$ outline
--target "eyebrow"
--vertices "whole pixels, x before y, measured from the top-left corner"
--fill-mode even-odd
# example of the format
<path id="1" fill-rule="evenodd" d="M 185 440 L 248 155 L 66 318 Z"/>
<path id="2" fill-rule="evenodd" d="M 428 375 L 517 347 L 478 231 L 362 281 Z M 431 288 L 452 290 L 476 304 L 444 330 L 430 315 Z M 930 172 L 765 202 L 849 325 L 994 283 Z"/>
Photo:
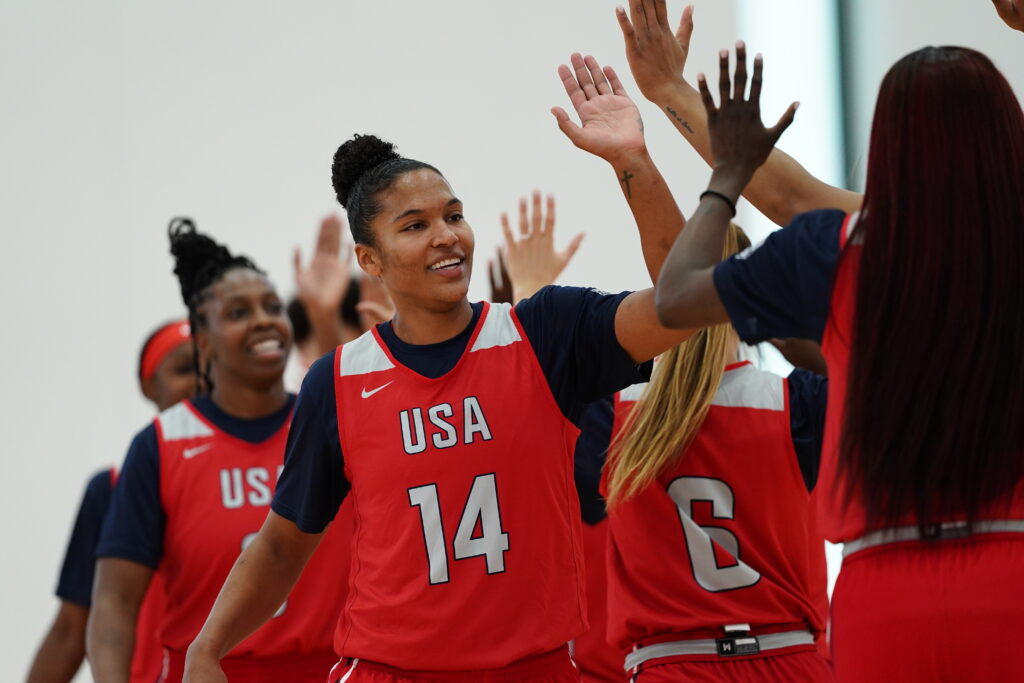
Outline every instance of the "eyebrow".
<path id="1" fill-rule="evenodd" d="M 394 222 L 398 221 L 408 216 L 415 214 L 424 213 L 424 210 L 420 209 L 409 209 L 393 219 L 393 223 Z M 445 206 L 445 208 L 449 207 L 455 204 L 461 203 L 461 200 L 457 198 L 452 198 Z"/>

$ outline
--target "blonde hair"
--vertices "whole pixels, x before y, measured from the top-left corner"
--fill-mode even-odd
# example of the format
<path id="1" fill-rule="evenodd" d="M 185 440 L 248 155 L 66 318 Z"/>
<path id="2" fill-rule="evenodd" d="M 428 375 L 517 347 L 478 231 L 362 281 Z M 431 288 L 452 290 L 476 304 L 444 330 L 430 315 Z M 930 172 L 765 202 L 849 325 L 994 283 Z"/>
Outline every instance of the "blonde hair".
<path id="1" fill-rule="evenodd" d="M 609 449 L 607 505 L 611 507 L 632 497 L 652 483 L 663 470 L 674 463 L 693 439 L 704 421 L 713 398 L 719 387 L 734 333 L 730 325 L 726 323 L 700 330 L 686 341 L 661 355 L 655 366 L 652 379 L 630 411 Z M 723 251 L 723 259 L 746 248 L 751 244 L 741 228 L 730 223 Z"/>

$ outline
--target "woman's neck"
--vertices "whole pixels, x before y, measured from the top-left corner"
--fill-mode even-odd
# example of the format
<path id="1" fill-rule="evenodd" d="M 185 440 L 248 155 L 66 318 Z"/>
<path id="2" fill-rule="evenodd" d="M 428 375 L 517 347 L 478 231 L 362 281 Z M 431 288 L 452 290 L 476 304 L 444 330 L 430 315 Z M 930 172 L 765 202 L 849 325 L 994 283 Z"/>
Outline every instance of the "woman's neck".
<path id="1" fill-rule="evenodd" d="M 214 388 L 210 395 L 211 400 L 224 412 L 234 417 L 245 419 L 255 419 L 271 415 L 285 406 L 289 399 L 282 379 L 270 387 L 255 387 L 224 381 L 219 382 L 214 377 Z"/>
<path id="2" fill-rule="evenodd" d="M 397 310 L 392 322 L 392 330 L 400 340 L 409 344 L 422 345 L 443 342 L 456 336 L 468 326 L 473 317 L 473 307 L 466 298 L 448 310 L 438 311 L 415 306 L 401 307 Z"/>

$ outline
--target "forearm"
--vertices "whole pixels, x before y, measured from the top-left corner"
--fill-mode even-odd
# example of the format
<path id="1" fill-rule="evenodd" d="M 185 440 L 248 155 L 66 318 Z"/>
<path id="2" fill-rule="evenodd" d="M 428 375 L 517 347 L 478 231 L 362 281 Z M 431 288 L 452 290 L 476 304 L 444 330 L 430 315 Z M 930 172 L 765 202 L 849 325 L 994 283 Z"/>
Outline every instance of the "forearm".
<path id="1" fill-rule="evenodd" d="M 644 258 L 652 282 L 656 282 L 666 258 L 676 238 L 685 224 L 685 219 L 663 177 L 648 154 L 644 152 L 611 161 L 622 192 L 633 215 L 639 231 Z"/>
<path id="2" fill-rule="evenodd" d="M 94 680 L 98 683 L 128 683 L 135 642 L 135 635 L 138 606 L 133 609 L 131 605 L 112 596 L 94 598 L 90 615 L 86 642 L 90 667 Z"/>
<path id="3" fill-rule="evenodd" d="M 27 683 L 67 683 L 73 679 L 85 657 L 85 626 L 88 615 L 88 609 L 80 605 L 63 602 L 59 612 L 36 654 L 28 674 Z"/>
<path id="4" fill-rule="evenodd" d="M 188 656 L 220 660 L 237 645 L 272 617 L 285 601 L 301 574 L 302 570 L 319 541 L 319 536 L 312 536 L 312 544 L 292 544 L 268 531 L 272 518 L 279 524 L 294 525 L 271 512 L 267 522 L 251 544 L 242 552 L 228 576 L 202 629 L 190 647 Z"/>
<path id="5" fill-rule="evenodd" d="M 724 310 L 713 291 L 711 272 L 716 264 L 720 262 L 727 231 L 732 215 L 729 205 L 717 196 L 706 196 L 689 221 L 688 227 L 675 242 L 666 261 L 664 270 L 655 287 L 655 304 L 659 320 L 665 327 L 676 328 L 704 327 L 723 321 Z M 745 181 L 744 174 L 733 174 L 715 169 L 708 188 L 731 198 L 737 197 Z"/>
<path id="6" fill-rule="evenodd" d="M 781 226 L 787 225 L 798 213 L 825 208 L 836 208 L 851 212 L 859 210 L 863 197 L 859 194 L 829 185 L 815 177 L 789 155 L 778 149 L 774 149 L 763 166 L 756 172 L 743 192 L 743 196 L 772 221 Z M 681 81 L 657 91 L 651 99 L 663 112 L 686 140 L 709 165 L 714 165 L 707 125 L 707 116 L 698 91 L 687 83 Z"/>

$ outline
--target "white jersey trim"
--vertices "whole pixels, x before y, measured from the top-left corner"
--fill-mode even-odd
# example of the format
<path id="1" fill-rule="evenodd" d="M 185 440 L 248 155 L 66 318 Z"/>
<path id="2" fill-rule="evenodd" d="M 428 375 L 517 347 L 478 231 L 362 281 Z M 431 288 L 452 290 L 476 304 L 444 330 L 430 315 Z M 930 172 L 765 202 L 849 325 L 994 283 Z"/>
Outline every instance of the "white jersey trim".
<path id="1" fill-rule="evenodd" d="M 497 347 L 507 346 L 522 340 L 518 330 L 512 317 L 512 305 L 508 303 L 493 304 L 491 303 L 482 327 L 472 347 L 471 352 Z"/>
<path id="2" fill-rule="evenodd" d="M 849 215 L 848 219 L 845 226 L 846 233 L 845 238 L 848 241 L 855 244 L 863 244 L 863 235 L 859 235 L 851 241 L 851 238 L 860 218 L 861 211 L 857 211 Z"/>
<path id="3" fill-rule="evenodd" d="M 164 441 L 170 441 L 214 436 L 213 430 L 193 413 L 183 401 L 162 412 L 157 419 L 160 425 L 161 436 Z"/>
<path id="4" fill-rule="evenodd" d="M 649 383 L 645 382 L 643 383 L 633 384 L 621 390 L 619 394 L 619 400 L 625 402 L 634 402 L 639 400 L 646 389 Z"/>
<path id="5" fill-rule="evenodd" d="M 720 386 L 712 401 L 712 405 L 726 407 L 748 408 L 781 411 L 785 409 L 785 395 L 782 378 L 775 374 L 758 369 L 751 365 L 745 365 L 724 373 Z"/>
<path id="6" fill-rule="evenodd" d="M 382 348 L 371 330 L 343 346 L 340 351 L 341 355 L 340 376 L 346 376 L 359 375 L 392 369 L 394 365 Z"/>

